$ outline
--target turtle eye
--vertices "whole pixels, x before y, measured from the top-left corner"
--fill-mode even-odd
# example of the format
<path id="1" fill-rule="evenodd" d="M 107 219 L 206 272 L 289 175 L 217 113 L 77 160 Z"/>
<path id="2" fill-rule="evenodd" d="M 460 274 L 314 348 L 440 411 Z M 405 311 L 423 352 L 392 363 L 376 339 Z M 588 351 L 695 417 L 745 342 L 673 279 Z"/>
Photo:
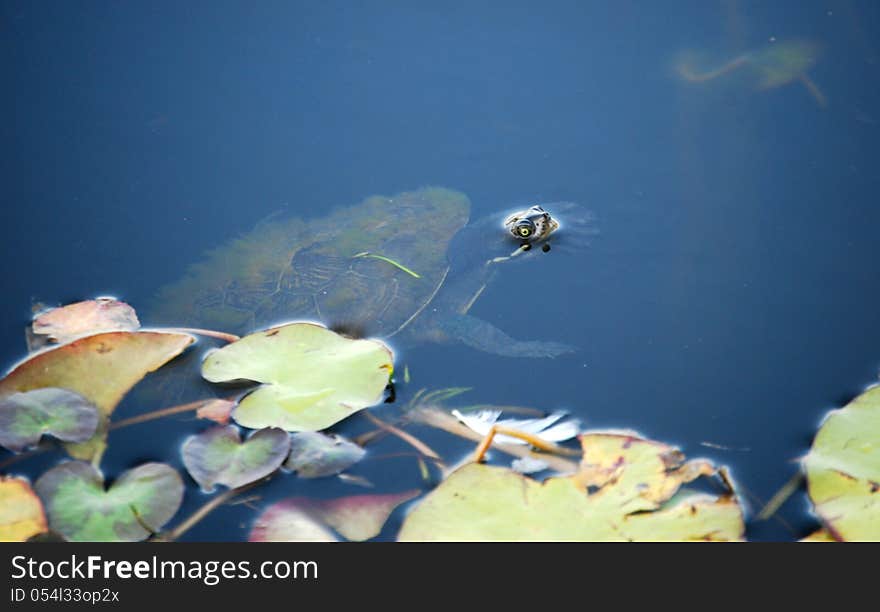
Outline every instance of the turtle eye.
<path id="1" fill-rule="evenodd" d="M 535 225 L 532 221 L 527 219 L 523 219 L 518 222 L 514 228 L 514 233 L 517 237 L 522 238 L 527 238 L 531 237 L 534 233 L 535 229 Z"/>

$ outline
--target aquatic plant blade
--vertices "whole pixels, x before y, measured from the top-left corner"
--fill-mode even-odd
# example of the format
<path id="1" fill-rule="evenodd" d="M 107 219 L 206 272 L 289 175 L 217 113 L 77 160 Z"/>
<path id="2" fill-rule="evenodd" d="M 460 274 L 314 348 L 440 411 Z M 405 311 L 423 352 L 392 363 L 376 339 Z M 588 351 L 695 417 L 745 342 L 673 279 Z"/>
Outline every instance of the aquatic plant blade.
<path id="1" fill-rule="evenodd" d="M 141 541 L 150 536 L 152 531 L 161 529 L 174 515 L 180 507 L 184 491 L 183 481 L 174 469 L 163 463 L 146 463 L 124 473 L 105 492 L 103 477 L 95 467 L 83 461 L 69 461 L 50 469 L 37 480 L 34 487 L 46 509 L 51 528 L 71 541 Z"/>
<path id="2" fill-rule="evenodd" d="M 815 511 L 833 537 L 840 540 L 880 541 L 880 385 L 868 390 L 841 409 L 830 412 L 821 426 L 803 463 L 807 479 L 807 490 Z"/>
<path id="3" fill-rule="evenodd" d="M 584 454 L 579 472 L 573 476 L 550 478 L 542 483 L 505 468 L 470 463 L 455 471 L 409 513 L 398 536 L 400 540 L 467 540 L 490 541 L 551 540 L 579 541 L 632 540 L 738 540 L 743 537 L 744 526 L 741 508 L 731 496 L 691 495 L 671 500 L 682 484 L 714 471 L 706 462 L 685 462 L 675 449 L 659 443 L 630 436 L 613 434 L 586 434 L 581 437 Z"/>
<path id="4" fill-rule="evenodd" d="M 360 495 L 322 500 L 299 497 L 288 498 L 271 506 L 257 519 L 249 537 L 249 541 L 303 541 L 315 537 L 334 537 L 331 529 L 351 541 L 363 541 L 378 535 L 391 513 L 400 505 L 419 495 L 418 489 L 404 492 L 380 495 Z"/>
<path id="5" fill-rule="evenodd" d="M 49 387 L 65 388 L 80 394 L 96 406 L 101 414 L 101 422 L 96 433 L 87 443 L 67 445 L 68 452 L 74 457 L 91 460 L 102 453 L 106 434 L 106 422 L 118 403 L 131 387 L 148 373 L 158 368 L 182 352 L 195 338 L 187 334 L 138 331 L 134 332 L 118 331 L 88 336 L 34 355 L 18 365 L 0 381 L 0 397 L 6 397 L 14 393 Z"/>
<path id="6" fill-rule="evenodd" d="M 34 350 L 48 344 L 65 343 L 82 336 L 109 331 L 134 331 L 141 327 L 134 309 L 126 303 L 110 298 L 98 298 L 98 299 L 83 301 L 51 309 L 36 315 L 28 331 L 29 349 Z"/>
<path id="7" fill-rule="evenodd" d="M 340 473 L 352 465 L 360 461 L 366 454 L 366 449 L 340 436 L 328 435 L 317 432 L 299 432 L 291 435 L 291 443 L 290 454 L 285 464 L 286 468 L 296 472 L 301 478 L 314 478 L 330 476 Z"/>
<path id="8" fill-rule="evenodd" d="M 15 394 L 0 399 L 0 445 L 10 450 L 18 452 L 38 443 L 43 434 L 49 434 L 63 441 L 76 442 L 83 442 L 92 437 L 96 430 L 99 420 L 99 409 L 80 394 L 64 389 L 48 387 Z"/>
<path id="9" fill-rule="evenodd" d="M 183 461 L 186 469 L 203 490 L 210 492 L 217 483 L 233 489 L 270 475 L 281 466 L 288 454 L 290 447 L 290 439 L 288 433 L 278 428 L 266 428 L 253 433 L 245 442 L 241 441 L 238 428 L 234 426 L 218 426 L 187 439 L 182 448 Z"/>
<path id="10" fill-rule="evenodd" d="M 47 530 L 47 523 L 42 503 L 27 481 L 23 479 L 11 477 L 0 477 L 0 542 L 22 542 Z"/>
<path id="11" fill-rule="evenodd" d="M 317 431 L 328 427 L 356 412 L 380 402 L 393 370 L 393 358 L 390 349 L 378 341 L 349 339 L 321 326 L 309 323 L 293 323 L 252 334 L 209 354 L 202 366 L 202 375 L 211 382 L 224 382 L 242 379 L 265 383 L 240 401 L 233 413 L 235 422 L 248 428 L 279 427 L 288 431 Z"/>

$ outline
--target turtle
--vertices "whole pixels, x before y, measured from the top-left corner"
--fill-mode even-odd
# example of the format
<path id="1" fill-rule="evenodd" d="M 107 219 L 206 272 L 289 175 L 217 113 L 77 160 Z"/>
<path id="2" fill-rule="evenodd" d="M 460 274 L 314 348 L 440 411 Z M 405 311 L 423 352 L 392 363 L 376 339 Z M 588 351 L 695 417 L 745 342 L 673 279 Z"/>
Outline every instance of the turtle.
<path id="1" fill-rule="evenodd" d="M 324 217 L 308 220 L 270 216 L 247 233 L 207 253 L 203 261 L 190 267 L 182 279 L 159 290 L 151 317 L 155 322 L 221 330 L 239 335 L 291 320 L 312 320 L 346 333 L 408 343 L 436 342 L 441 343 L 459 342 L 484 352 L 511 357 L 553 358 L 574 351 L 575 347 L 551 340 L 515 339 L 489 322 L 468 313 L 499 268 L 509 261 L 519 261 L 537 243 L 549 249 L 549 239 L 560 228 L 557 219 L 539 205 L 514 214 L 500 213 L 469 224 L 470 202 L 464 193 L 441 187 L 428 187 L 391 196 L 372 196 L 357 205 L 334 210 Z M 586 216 L 578 212 L 573 228 L 585 229 Z M 580 210 L 572 204 L 559 205 L 552 210 Z"/>

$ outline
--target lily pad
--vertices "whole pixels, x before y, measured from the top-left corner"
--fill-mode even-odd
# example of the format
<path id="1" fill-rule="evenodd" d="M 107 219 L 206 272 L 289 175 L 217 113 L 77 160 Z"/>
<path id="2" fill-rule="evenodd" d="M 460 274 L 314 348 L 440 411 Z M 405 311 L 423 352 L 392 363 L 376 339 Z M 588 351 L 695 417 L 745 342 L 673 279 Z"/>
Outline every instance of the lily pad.
<path id="1" fill-rule="evenodd" d="M 332 530 L 351 541 L 363 541 L 378 535 L 387 519 L 397 506 L 419 495 L 418 489 L 401 493 L 380 495 L 362 495 L 323 500 L 300 497 L 289 498 L 272 505 L 258 517 L 249 536 L 250 542 L 338 541 Z"/>
<path id="2" fill-rule="evenodd" d="M 830 412 L 819 429 L 810 451 L 802 462 L 806 473 L 808 493 L 817 514 L 832 537 L 839 540 L 880 541 L 880 386 L 875 386 L 856 398 L 843 408 Z"/>
<path id="3" fill-rule="evenodd" d="M 322 326 L 309 323 L 293 323 L 249 335 L 209 354 L 202 366 L 202 375 L 211 382 L 228 382 L 238 380 L 251 380 L 264 384 L 243 399 L 233 412 L 233 417 L 239 424 L 249 428 L 279 427 L 288 431 L 317 431 L 328 427 L 356 412 L 380 402 L 393 370 L 393 360 L 391 350 L 379 341 L 346 338 Z"/>
<path id="4" fill-rule="evenodd" d="M 300 432 L 291 435 L 291 443 L 290 454 L 285 464 L 286 468 L 296 472 L 301 478 L 314 478 L 330 476 L 340 473 L 352 465 L 360 461 L 366 454 L 366 450 L 360 446 L 340 436 L 334 435 L 327 435 L 317 432 Z"/>
<path id="5" fill-rule="evenodd" d="M 179 354 L 196 339 L 188 334 L 139 331 L 135 332 L 117 331 L 88 336 L 34 355 L 18 365 L 0 381 L 0 398 L 16 393 L 49 387 L 65 388 L 80 394 L 98 407 L 102 417 L 96 433 L 87 443 L 67 445 L 68 452 L 75 457 L 90 460 L 97 458 L 103 452 L 107 420 L 121 399 L 135 383 Z"/>
<path id="6" fill-rule="evenodd" d="M 696 493 L 671 499 L 683 484 L 716 470 L 706 461 L 685 462 L 677 450 L 664 444 L 626 435 L 593 433 L 581 435 L 583 456 L 579 471 L 573 476 L 552 478 L 539 482 L 506 468 L 470 463 L 456 470 L 409 513 L 398 536 L 400 540 L 468 540 L 491 541 L 552 540 L 602 541 L 609 540 L 740 540 L 744 533 L 742 511 L 732 495 L 716 496 Z"/>
<path id="7" fill-rule="evenodd" d="M 26 480 L 12 477 L 0 477 L 0 542 L 22 542 L 47 530 L 47 523 L 42 503 Z"/>
<path id="8" fill-rule="evenodd" d="M 34 487 L 45 506 L 51 528 L 72 541 L 141 541 L 163 527 L 179 509 L 184 494 L 184 485 L 178 473 L 168 465 L 160 463 L 146 463 L 124 473 L 105 491 L 103 475 L 91 464 L 80 461 L 69 461 L 50 469 L 37 480 Z"/>
<path id="9" fill-rule="evenodd" d="M 134 309 L 130 305 L 112 298 L 97 298 L 50 309 L 39 313 L 34 319 L 28 331 L 29 350 L 35 350 L 48 344 L 65 343 L 82 336 L 109 331 L 134 331 L 141 327 Z"/>
<path id="10" fill-rule="evenodd" d="M 277 428 L 266 428 L 253 433 L 244 443 L 240 439 L 238 427 L 232 425 L 216 427 L 187 439 L 182 448 L 183 462 L 190 474 L 203 490 L 210 492 L 217 483 L 232 488 L 236 488 L 267 476 L 279 468 L 285 460 L 290 448 L 290 438 L 286 432 Z"/>
<path id="11" fill-rule="evenodd" d="M 65 389 L 48 387 L 10 395 L 0 400 L 0 445 L 10 450 L 18 452 L 38 443 L 43 434 L 50 434 L 61 440 L 71 442 L 85 442 L 95 433 L 99 420 L 99 412 L 97 407 L 79 394 Z"/>

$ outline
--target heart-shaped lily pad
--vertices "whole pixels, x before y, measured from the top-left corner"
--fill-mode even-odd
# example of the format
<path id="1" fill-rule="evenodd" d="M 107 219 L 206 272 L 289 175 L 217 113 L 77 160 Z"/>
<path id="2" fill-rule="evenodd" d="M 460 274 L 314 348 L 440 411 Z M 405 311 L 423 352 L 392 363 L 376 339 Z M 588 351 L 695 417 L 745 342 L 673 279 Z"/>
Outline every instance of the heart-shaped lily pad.
<path id="1" fill-rule="evenodd" d="M 279 427 L 288 431 L 317 431 L 328 427 L 362 409 L 380 403 L 393 369 L 393 360 L 391 350 L 379 341 L 346 338 L 322 326 L 309 323 L 293 323 L 252 334 L 213 352 L 205 360 L 202 367 L 202 375 L 211 382 L 227 382 L 242 379 L 265 383 L 242 400 L 233 413 L 235 421 L 248 428 Z"/>
<path id="2" fill-rule="evenodd" d="M 298 476 L 305 478 L 315 478 L 335 475 L 361 460 L 366 454 L 366 449 L 337 435 L 328 435 L 318 432 L 299 432 L 291 435 L 290 454 L 285 464 L 286 468 L 297 472 Z"/>
<path id="3" fill-rule="evenodd" d="M 856 398 L 843 408 L 829 413 L 818 432 L 810 451 L 804 459 L 803 466 L 806 472 L 808 493 L 816 512 L 830 535 L 838 540 L 880 541 L 880 386 L 875 386 Z"/>
<path id="4" fill-rule="evenodd" d="M 47 530 L 47 523 L 42 504 L 26 480 L 10 477 L 0 477 L 0 542 L 9 542 L 24 541 Z"/>
<path id="5" fill-rule="evenodd" d="M 85 442 L 95 433 L 99 420 L 99 412 L 97 407 L 79 394 L 69 390 L 49 387 L 10 395 L 0 400 L 0 444 L 10 450 L 19 451 L 37 444 L 43 434 L 50 434 L 61 440 L 71 442 Z"/>
<path id="6" fill-rule="evenodd" d="M 322 500 L 299 497 L 288 498 L 272 505 L 258 517 L 249 536 L 249 541 L 255 542 L 332 541 L 338 540 L 331 529 L 351 541 L 363 541 L 378 535 L 390 515 L 397 506 L 417 496 L 420 492 L 416 489 L 400 493 L 380 495 L 361 495 Z"/>
<path id="7" fill-rule="evenodd" d="M 0 398 L 14 393 L 49 387 L 65 388 L 79 393 L 99 408 L 102 417 L 97 432 L 89 441 L 81 444 L 67 444 L 67 450 L 74 457 L 91 460 L 100 456 L 105 445 L 107 419 L 128 390 L 148 373 L 158 368 L 182 352 L 195 338 L 187 334 L 174 333 L 117 331 L 91 335 L 34 355 L 18 365 L 0 381 Z"/>
<path id="8" fill-rule="evenodd" d="M 281 466 L 289 452 L 290 440 L 288 433 L 278 428 L 264 428 L 252 434 L 245 442 L 241 442 L 238 428 L 234 426 L 219 426 L 187 439 L 182 448 L 183 461 L 189 473 L 205 491 L 211 491 L 217 483 L 232 488 L 236 488 L 269 475 Z"/>
<path id="9" fill-rule="evenodd" d="M 124 473 L 105 492 L 103 476 L 93 465 L 81 461 L 69 461 L 50 469 L 37 480 L 34 487 L 47 511 L 50 527 L 71 541 L 138 541 L 146 539 L 154 531 L 161 529 L 176 513 L 183 499 L 184 485 L 178 473 L 168 465 L 160 463 L 146 463 Z"/>

